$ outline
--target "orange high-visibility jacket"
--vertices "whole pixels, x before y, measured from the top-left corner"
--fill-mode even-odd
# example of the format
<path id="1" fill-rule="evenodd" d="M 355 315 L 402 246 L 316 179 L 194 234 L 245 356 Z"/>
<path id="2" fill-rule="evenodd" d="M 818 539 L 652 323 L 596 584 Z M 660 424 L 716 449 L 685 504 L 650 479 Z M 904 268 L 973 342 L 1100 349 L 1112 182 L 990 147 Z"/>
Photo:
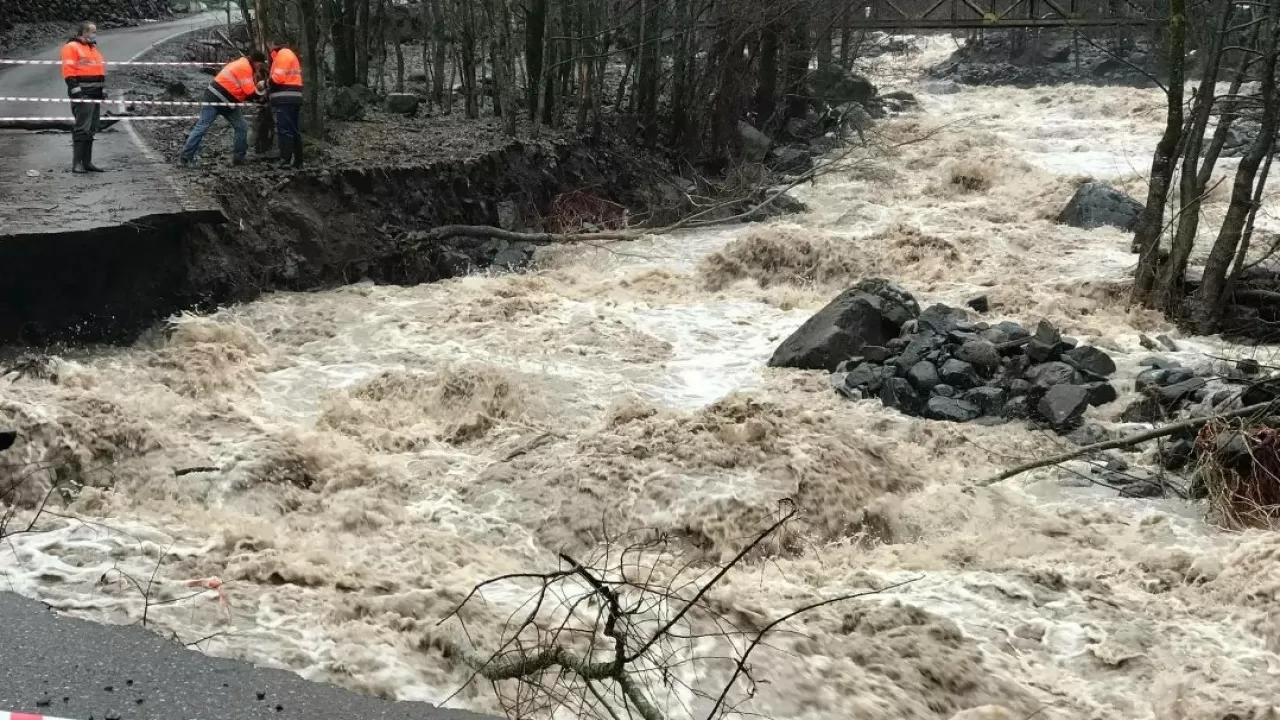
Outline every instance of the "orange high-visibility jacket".
<path id="1" fill-rule="evenodd" d="M 272 51 L 271 56 L 272 60 L 270 72 L 270 98 L 273 103 L 284 104 L 301 104 L 303 100 L 302 88 L 303 80 L 301 64 L 295 52 L 287 47 Z"/>
<path id="2" fill-rule="evenodd" d="M 225 65 L 217 75 L 208 88 L 227 102 L 242 103 L 246 101 L 257 93 L 253 65 L 247 57 L 242 57 Z"/>
<path id="3" fill-rule="evenodd" d="M 61 50 L 62 75 L 67 84 L 69 96 L 73 98 L 81 97 L 101 100 L 104 94 L 105 82 L 105 62 L 100 51 L 94 46 L 75 38 L 65 44 Z"/>

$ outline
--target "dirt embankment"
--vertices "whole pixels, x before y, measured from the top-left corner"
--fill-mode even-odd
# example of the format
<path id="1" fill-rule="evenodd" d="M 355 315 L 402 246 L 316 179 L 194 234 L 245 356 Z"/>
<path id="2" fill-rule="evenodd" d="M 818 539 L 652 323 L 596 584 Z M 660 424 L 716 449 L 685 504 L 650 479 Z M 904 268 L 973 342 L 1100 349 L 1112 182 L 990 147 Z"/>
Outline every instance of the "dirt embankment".
<path id="1" fill-rule="evenodd" d="M 553 216 L 557 197 L 576 190 L 606 204 L 642 210 L 658 206 L 653 176 L 637 154 L 629 163 L 615 150 L 596 144 L 565 141 L 533 143 L 514 140 L 472 158 L 439 160 L 425 165 L 328 169 L 296 174 L 239 174 L 238 182 L 226 182 L 220 173 L 200 179 L 217 190 L 230 223 L 195 227 L 184 237 L 190 296 L 186 304 L 208 304 L 252 299 L 266 289 L 306 290 L 367 279 L 382 283 L 415 284 L 456 276 L 493 265 L 522 267 L 534 247 L 526 243 L 456 238 L 428 246 L 405 241 L 404 231 L 459 223 L 539 231 Z"/>
<path id="2" fill-rule="evenodd" d="M 640 210 L 662 207 L 671 198 L 662 194 L 654 160 L 621 147 L 583 141 L 510 142 L 478 154 L 413 165 L 319 169 L 285 173 L 256 168 L 221 168 L 185 179 L 217 197 L 229 221 L 221 224 L 184 224 L 175 219 L 146 227 L 130 226 L 0 245 L 1 266 L 42 269 L 9 277 L 6 284 L 16 300 L 0 318 L 0 342 L 41 345 L 57 342 L 129 341 L 152 324 L 179 311 L 253 299 L 270 290 L 312 290 L 367 279 L 382 283 L 415 284 L 456 276 L 494 265 L 520 266 L 533 250 L 523 243 L 457 238 L 426 246 L 405 241 L 405 232 L 450 224 L 484 224 L 519 229 L 540 227 L 555 215 L 557 197 L 576 191 L 604 208 Z"/>

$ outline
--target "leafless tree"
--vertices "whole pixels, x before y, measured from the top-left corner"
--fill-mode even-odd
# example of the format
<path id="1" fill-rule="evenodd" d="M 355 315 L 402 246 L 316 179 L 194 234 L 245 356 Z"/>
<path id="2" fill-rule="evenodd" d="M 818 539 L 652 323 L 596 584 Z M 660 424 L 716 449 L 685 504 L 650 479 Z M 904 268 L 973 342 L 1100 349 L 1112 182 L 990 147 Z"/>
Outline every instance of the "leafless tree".
<path id="1" fill-rule="evenodd" d="M 664 533 L 634 532 L 608 540 L 594 557 L 579 559 L 561 552 L 557 569 L 546 572 L 507 575 L 480 582 L 442 623 L 457 623 L 466 631 L 464 619 L 472 605 L 484 601 L 484 594 L 506 584 L 528 589 L 529 598 L 510 615 L 498 647 L 481 649 L 469 643 L 440 640 L 437 646 L 449 656 L 461 659 L 474 673 L 466 684 L 487 680 L 510 718 L 541 716 L 563 707 L 583 716 L 610 720 L 637 716 L 646 720 L 666 720 L 675 705 L 680 713 L 712 719 L 743 712 L 762 680 L 751 656 L 792 618 L 828 605 L 851 602 L 907 583 L 814 599 L 767 621 L 749 624 L 721 609 L 725 601 L 715 595 L 725 577 L 749 563 L 765 561 L 796 516 L 793 504 L 783 501 L 780 514 L 724 564 L 704 565 L 677 550 L 678 542 Z M 722 679 L 709 685 L 689 683 L 687 670 L 704 677 L 719 670 Z"/>

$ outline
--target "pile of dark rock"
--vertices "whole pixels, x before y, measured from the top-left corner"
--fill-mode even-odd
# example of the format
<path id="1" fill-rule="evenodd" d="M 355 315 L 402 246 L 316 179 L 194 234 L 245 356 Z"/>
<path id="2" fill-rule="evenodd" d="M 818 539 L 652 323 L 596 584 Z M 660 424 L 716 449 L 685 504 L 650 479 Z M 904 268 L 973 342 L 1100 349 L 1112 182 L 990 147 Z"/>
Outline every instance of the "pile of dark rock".
<path id="1" fill-rule="evenodd" d="M 972 322 L 968 310 L 937 304 L 921 311 L 915 299 L 899 285 L 884 279 L 867 279 L 842 293 L 782 342 L 770 360 L 769 366 L 828 370 L 837 392 L 852 399 L 879 398 L 885 405 L 910 415 L 956 422 L 1026 419 L 1039 422 L 1063 434 L 1078 427 L 1086 408 L 1115 401 L 1118 392 L 1107 378 L 1117 370 L 1113 360 L 1099 348 L 1076 343 L 1043 320 L 1032 331 L 1014 322 Z M 977 298 L 968 304 L 979 313 L 987 311 L 986 298 Z"/>
<path id="2" fill-rule="evenodd" d="M 906 91 L 893 91 L 882 94 L 870 80 L 859 74 L 835 64 L 824 64 L 816 70 L 810 81 L 811 97 L 804 117 L 791 117 L 782 126 L 772 127 L 766 118 L 749 118 L 738 123 L 745 158 L 752 162 L 762 162 L 775 171 L 796 174 L 810 169 L 816 156 L 840 147 L 846 137 L 867 130 L 875 120 L 894 115 L 912 112 L 919 108 L 918 98 Z"/>
<path id="3" fill-rule="evenodd" d="M 928 77 L 951 80 L 966 85 L 1004 85 L 1028 88 L 1066 83 L 1101 85 L 1130 85 L 1148 87 L 1155 85 L 1152 79 L 1160 74 L 1160 54 L 1143 41 L 1128 43 L 1123 47 L 1109 47 L 1076 41 L 1069 31 L 1049 31 L 1039 34 L 1037 39 L 1005 33 L 995 33 L 968 41 L 946 60 L 928 71 Z"/>

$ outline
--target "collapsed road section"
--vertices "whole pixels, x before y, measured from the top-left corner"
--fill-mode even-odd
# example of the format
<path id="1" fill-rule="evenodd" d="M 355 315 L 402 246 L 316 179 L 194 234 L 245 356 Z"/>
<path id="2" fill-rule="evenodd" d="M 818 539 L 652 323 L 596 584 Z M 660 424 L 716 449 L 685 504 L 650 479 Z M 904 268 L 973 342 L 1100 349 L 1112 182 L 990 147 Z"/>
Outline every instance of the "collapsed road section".
<path id="1" fill-rule="evenodd" d="M 55 342 L 126 342 L 157 321 L 178 312 L 252 300 L 269 290 L 312 290 L 367 279 L 382 283 L 415 284 L 461 275 L 488 266 L 518 267 L 526 263 L 534 252 L 532 244 L 498 239 L 454 238 L 427 244 L 412 239 L 408 230 L 458 224 L 525 228 L 547 214 L 560 194 L 582 188 L 629 207 L 655 207 L 640 162 L 617 162 L 617 149 L 565 141 L 524 142 L 511 140 L 481 152 L 422 165 L 317 170 L 299 173 L 225 167 L 206 174 L 179 176 L 186 206 L 117 221 L 107 218 L 58 232 L 11 231 L 20 224 L 6 224 L 0 238 L 0 344 L 44 345 Z M 40 212 L 57 214 L 61 200 L 52 200 Z"/>

